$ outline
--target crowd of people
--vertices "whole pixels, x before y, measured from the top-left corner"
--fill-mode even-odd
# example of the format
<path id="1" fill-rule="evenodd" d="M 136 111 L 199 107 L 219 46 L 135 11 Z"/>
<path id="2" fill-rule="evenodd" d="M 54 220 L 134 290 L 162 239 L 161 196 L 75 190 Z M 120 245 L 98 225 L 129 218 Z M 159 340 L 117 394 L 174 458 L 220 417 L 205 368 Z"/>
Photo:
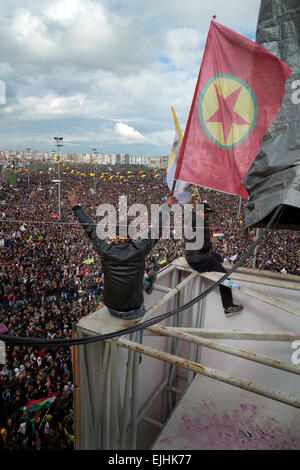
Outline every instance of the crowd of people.
<path id="1" fill-rule="evenodd" d="M 61 194 L 61 217 L 58 221 L 58 209 L 57 186 L 53 181 L 53 174 L 46 171 L 42 174 L 37 172 L 30 175 L 30 180 L 19 175 L 17 186 L 10 186 L 4 176 L 0 188 L 0 324 L 9 335 L 49 338 L 72 338 L 72 325 L 82 317 L 96 310 L 102 303 L 103 278 L 100 261 L 73 215 L 67 200 L 67 190 L 76 187 L 79 201 L 96 221 L 96 208 L 102 203 L 114 203 L 117 208 L 120 195 L 127 195 L 127 204 L 141 203 L 150 209 L 150 204 L 160 204 L 169 193 L 164 176 L 140 178 L 138 174 L 130 179 L 107 178 L 97 179 L 68 172 L 62 173 Z M 0 449 L 17 450 L 72 449 L 74 440 L 73 417 L 73 389 L 72 360 L 70 348 L 45 348 L 7 345 L 6 363 L 0 366 Z M 228 261 L 238 261 L 252 243 L 255 233 L 246 233 L 243 227 L 243 203 L 239 211 L 239 198 L 215 192 L 200 189 L 200 198 L 207 201 L 216 211 L 211 218 L 213 230 L 223 233 L 214 249 Z M 265 241 L 260 244 L 256 260 L 256 267 L 297 274 L 296 248 L 298 241 L 297 234 L 291 231 L 271 230 Z M 159 241 L 147 258 L 145 271 L 157 270 L 184 254 L 183 241 L 171 239 Z M 49 409 L 44 407 L 36 411 L 22 410 L 28 402 L 55 395 L 56 399 Z"/>

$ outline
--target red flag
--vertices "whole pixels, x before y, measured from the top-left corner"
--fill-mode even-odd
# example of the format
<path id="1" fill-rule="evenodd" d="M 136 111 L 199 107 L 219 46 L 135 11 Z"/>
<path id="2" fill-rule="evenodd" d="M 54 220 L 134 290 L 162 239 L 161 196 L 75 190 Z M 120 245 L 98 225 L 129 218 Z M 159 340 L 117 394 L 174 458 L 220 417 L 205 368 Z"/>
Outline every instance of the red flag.
<path id="1" fill-rule="evenodd" d="M 248 39 L 217 23 L 212 20 L 208 36 L 206 46 L 180 153 L 174 178 L 227 193 L 240 195 L 248 199 L 248 194 L 242 181 L 260 150 L 263 137 L 280 109 L 285 90 L 285 84 L 292 70 L 275 56 L 262 47 Z"/>

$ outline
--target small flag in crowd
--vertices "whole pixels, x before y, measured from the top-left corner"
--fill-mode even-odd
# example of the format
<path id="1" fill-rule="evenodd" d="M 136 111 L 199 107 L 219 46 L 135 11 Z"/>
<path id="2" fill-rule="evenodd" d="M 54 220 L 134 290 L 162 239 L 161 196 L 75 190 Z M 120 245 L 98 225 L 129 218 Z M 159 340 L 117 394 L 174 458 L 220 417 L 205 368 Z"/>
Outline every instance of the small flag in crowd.
<path id="1" fill-rule="evenodd" d="M 224 233 L 220 232 L 213 232 L 213 237 L 219 238 L 223 238 L 224 237 Z"/>
<path id="2" fill-rule="evenodd" d="M 50 408 L 54 402 L 58 394 L 58 392 L 45 398 L 29 401 L 25 406 L 21 408 L 23 412 L 24 411 L 36 411 L 40 409 L 44 406 Z"/>
<path id="3" fill-rule="evenodd" d="M 167 261 L 166 257 L 158 261 L 158 264 L 161 265 L 168 263 L 167 262 Z"/>
<path id="4" fill-rule="evenodd" d="M 88 258 L 82 262 L 85 263 L 83 264 L 89 265 L 93 263 L 94 263 L 94 258 Z"/>

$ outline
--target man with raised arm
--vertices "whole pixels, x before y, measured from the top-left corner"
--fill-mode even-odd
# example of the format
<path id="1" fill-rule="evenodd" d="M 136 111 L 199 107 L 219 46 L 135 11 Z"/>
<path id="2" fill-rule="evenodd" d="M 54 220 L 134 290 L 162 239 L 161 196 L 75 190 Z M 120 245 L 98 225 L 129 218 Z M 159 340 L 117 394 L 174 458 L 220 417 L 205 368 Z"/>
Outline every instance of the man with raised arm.
<path id="1" fill-rule="evenodd" d="M 120 236 L 121 231 L 120 226 L 116 228 L 116 235 L 113 241 L 109 243 L 97 236 L 96 229 L 96 225 L 88 214 L 83 209 L 77 198 L 75 190 L 68 192 L 68 199 L 73 212 L 84 229 L 87 235 L 92 242 L 96 251 L 100 256 L 102 268 L 104 275 L 104 303 L 112 315 L 122 319 L 131 320 L 140 318 L 146 313 L 143 294 L 144 289 L 147 294 L 151 294 L 156 276 L 155 272 L 150 273 L 147 279 L 144 279 L 145 267 L 145 260 L 147 255 L 158 241 L 162 233 L 162 213 L 160 213 L 159 220 L 159 225 L 148 233 L 148 238 L 140 240 L 134 240 L 129 237 L 127 232 L 127 238 Z"/>

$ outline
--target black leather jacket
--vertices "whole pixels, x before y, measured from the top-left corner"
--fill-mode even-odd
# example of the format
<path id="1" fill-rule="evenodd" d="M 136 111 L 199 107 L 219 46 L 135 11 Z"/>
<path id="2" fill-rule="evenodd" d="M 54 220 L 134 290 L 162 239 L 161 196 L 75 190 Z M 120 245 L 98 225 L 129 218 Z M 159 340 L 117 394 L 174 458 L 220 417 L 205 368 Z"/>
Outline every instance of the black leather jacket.
<path id="1" fill-rule="evenodd" d="M 211 238 L 210 227 L 206 220 L 204 220 L 204 242 L 202 248 L 197 250 L 189 250 L 185 249 L 185 257 L 188 263 L 197 263 L 202 262 L 202 260 L 210 256 L 211 254 L 212 244 L 210 240 Z M 192 227 L 195 231 L 196 221 L 195 213 L 192 214 L 192 215 Z M 193 241 L 196 239 L 191 240 L 187 240 L 185 237 L 185 243 L 188 242 Z"/>
<path id="2" fill-rule="evenodd" d="M 159 223 L 159 227 L 154 231 L 155 239 L 151 239 L 149 231 L 148 239 L 143 239 L 139 241 L 120 243 L 108 243 L 104 240 L 98 238 L 96 231 L 96 225 L 88 214 L 78 205 L 73 208 L 74 213 L 83 227 L 86 233 L 92 242 L 101 259 L 102 269 L 104 273 L 104 302 L 106 306 L 119 311 L 129 311 L 138 307 L 143 304 L 144 300 L 143 293 L 143 281 L 145 269 L 145 259 L 147 255 L 158 241 L 162 232 L 162 215 L 160 212 Z"/>

